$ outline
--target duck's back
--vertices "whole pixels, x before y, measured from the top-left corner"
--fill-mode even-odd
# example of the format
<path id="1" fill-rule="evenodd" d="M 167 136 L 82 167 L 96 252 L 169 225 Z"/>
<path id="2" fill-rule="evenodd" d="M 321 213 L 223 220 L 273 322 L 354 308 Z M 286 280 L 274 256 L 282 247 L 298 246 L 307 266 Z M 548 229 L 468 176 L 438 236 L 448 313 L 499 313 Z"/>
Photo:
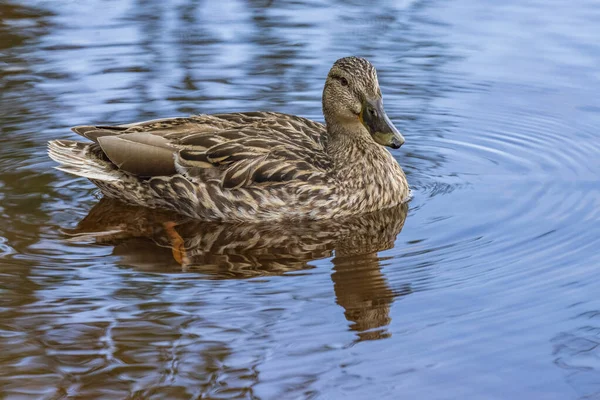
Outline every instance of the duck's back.
<path id="1" fill-rule="evenodd" d="M 245 113 L 220 114 L 164 119 L 120 126 L 81 126 L 73 128 L 75 132 L 89 139 L 93 142 L 55 141 L 50 143 L 50 156 L 61 164 L 59 169 L 91 179 L 108 196 L 151 207 L 169 208 L 194 217 L 223 220 L 248 219 L 280 219 L 283 213 L 289 213 L 294 206 L 286 203 L 298 200 L 298 196 L 310 197 L 312 188 L 320 194 L 324 191 L 324 182 L 332 163 L 326 152 L 327 132 L 322 124 L 300 117 L 270 112 L 251 112 Z"/>

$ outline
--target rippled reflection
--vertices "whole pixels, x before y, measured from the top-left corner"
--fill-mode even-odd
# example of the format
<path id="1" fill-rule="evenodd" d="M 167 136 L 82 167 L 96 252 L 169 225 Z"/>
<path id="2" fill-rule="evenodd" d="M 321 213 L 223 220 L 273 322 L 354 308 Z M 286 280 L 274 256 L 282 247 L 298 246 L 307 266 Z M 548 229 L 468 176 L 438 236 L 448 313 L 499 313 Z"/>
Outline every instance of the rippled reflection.
<path id="1" fill-rule="evenodd" d="M 97 244 L 114 246 L 113 254 L 118 255 L 122 263 L 145 271 L 164 272 L 200 272 L 216 279 L 246 278 L 259 276 L 276 275 L 312 268 L 310 261 L 333 256 L 334 271 L 332 275 L 337 301 L 345 310 L 345 317 L 352 322 L 351 328 L 359 332 L 360 338 L 386 337 L 386 332 L 378 330 L 390 324 L 389 307 L 395 297 L 410 293 L 410 286 L 400 292 L 392 290 L 381 272 L 378 252 L 392 248 L 404 224 L 408 209 L 407 204 L 361 216 L 339 220 L 313 221 L 300 223 L 258 224 L 222 224 L 185 220 L 176 214 L 127 205 L 104 197 L 75 228 L 65 230 L 71 241 L 89 240 Z"/>

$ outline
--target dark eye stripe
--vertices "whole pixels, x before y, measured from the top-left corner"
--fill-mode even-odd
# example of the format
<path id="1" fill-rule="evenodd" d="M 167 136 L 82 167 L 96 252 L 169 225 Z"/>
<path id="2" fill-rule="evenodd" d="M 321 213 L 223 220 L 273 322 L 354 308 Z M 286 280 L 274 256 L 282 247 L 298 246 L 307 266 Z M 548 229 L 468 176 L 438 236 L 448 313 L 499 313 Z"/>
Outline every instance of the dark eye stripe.
<path id="1" fill-rule="evenodd" d="M 339 81 L 343 86 L 347 86 L 348 84 L 348 83 L 347 79 L 341 76 L 337 75 L 332 75 L 332 79 L 333 78 Z"/>

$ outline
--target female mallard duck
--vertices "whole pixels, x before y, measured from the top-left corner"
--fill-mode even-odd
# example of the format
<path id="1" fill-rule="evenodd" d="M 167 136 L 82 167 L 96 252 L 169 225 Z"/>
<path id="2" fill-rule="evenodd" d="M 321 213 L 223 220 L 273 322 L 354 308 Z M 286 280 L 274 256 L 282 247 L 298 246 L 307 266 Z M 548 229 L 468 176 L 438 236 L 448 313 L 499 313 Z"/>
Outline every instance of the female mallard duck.
<path id="1" fill-rule="evenodd" d="M 205 115 L 157 120 L 118 126 L 78 126 L 72 130 L 94 142 L 88 143 L 66 140 L 54 140 L 49 143 L 49 156 L 60 164 L 60 170 L 88 178 L 107 196 L 147 207 L 170 209 L 193 218 L 220 221 L 253 221 L 295 219 L 323 219 L 364 213 L 395 206 L 409 199 L 409 189 L 404 173 L 392 156 L 383 146 L 399 148 L 405 140 L 385 114 L 375 68 L 366 60 L 355 56 L 336 60 L 328 75 L 323 92 L 323 111 L 327 126 L 301 117 L 271 112 L 255 112 Z"/>

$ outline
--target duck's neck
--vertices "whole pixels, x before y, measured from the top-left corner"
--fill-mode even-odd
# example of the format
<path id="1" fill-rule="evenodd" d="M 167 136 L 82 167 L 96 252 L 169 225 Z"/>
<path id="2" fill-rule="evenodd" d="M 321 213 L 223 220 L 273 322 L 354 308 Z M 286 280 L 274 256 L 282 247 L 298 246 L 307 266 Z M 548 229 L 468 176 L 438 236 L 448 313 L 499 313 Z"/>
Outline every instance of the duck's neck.
<path id="1" fill-rule="evenodd" d="M 329 140 L 327 144 L 327 151 L 335 165 L 334 169 L 342 181 L 349 182 L 353 181 L 353 177 L 364 176 L 365 168 L 370 171 L 377 166 L 377 160 L 374 160 L 370 155 L 374 153 L 379 153 L 382 149 L 377 149 L 378 145 L 370 138 L 368 132 L 362 126 L 354 127 L 347 127 L 336 125 L 328 125 Z"/>
<path id="2" fill-rule="evenodd" d="M 389 207 L 398 204 L 406 199 L 408 195 L 408 188 L 404 173 L 392 155 L 382 146 L 376 143 L 361 124 L 360 129 L 354 127 L 350 129 L 342 127 L 328 128 L 329 138 L 327 146 L 327 151 L 335 165 L 335 177 L 338 183 L 347 193 L 355 207 L 361 208 L 363 212 Z"/>

